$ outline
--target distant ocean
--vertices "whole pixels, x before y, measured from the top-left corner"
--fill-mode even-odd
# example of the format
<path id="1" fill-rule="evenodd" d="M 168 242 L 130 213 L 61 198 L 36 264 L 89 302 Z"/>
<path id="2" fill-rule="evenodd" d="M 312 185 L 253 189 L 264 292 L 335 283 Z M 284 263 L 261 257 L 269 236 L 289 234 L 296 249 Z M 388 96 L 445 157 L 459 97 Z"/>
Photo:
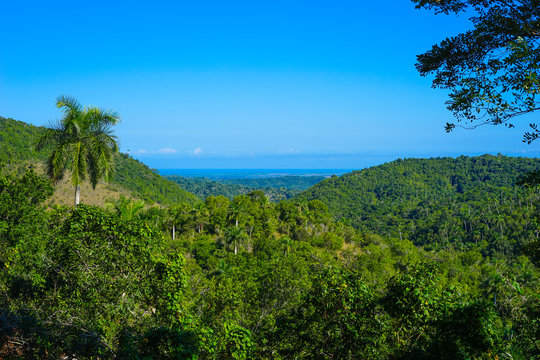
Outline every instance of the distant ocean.
<path id="1" fill-rule="evenodd" d="M 261 178 L 288 176 L 324 176 L 329 177 L 333 175 L 339 176 L 353 170 L 349 169 L 157 169 L 160 175 L 177 175 L 185 177 L 203 177 L 216 180 L 223 179 Z"/>

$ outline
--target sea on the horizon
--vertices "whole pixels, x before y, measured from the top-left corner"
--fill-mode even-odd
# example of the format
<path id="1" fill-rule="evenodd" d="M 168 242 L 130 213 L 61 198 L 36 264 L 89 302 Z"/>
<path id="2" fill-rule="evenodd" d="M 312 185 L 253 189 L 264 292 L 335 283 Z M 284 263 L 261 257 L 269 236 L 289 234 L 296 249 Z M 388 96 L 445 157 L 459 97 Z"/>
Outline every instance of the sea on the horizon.
<path id="1" fill-rule="evenodd" d="M 339 176 L 351 171 L 353 169 L 157 169 L 160 175 L 164 176 L 169 175 L 176 175 L 186 177 L 202 177 L 212 179 L 230 179 L 253 178 L 262 178 L 288 176 L 324 176 L 329 177 L 333 175 Z"/>

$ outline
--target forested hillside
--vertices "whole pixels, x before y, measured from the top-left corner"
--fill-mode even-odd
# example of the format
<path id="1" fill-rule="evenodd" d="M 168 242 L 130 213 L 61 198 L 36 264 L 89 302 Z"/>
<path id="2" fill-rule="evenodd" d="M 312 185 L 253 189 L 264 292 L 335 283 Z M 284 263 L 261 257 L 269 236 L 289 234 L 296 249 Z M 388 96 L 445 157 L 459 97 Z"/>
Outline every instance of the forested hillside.
<path id="1" fill-rule="evenodd" d="M 154 172 L 147 166 L 125 154 L 119 154 L 115 159 L 115 171 L 110 182 L 118 187 L 109 190 L 113 192 L 119 192 L 120 195 L 137 197 L 151 203 L 172 204 L 180 202 L 194 203 L 199 201 L 195 196 L 183 190 L 177 185 L 163 178 Z M 11 119 L 0 117 L 0 163 L 8 163 L 11 167 L 15 167 L 24 162 L 26 167 L 34 163 L 39 170 L 48 150 L 36 151 L 34 147 L 36 140 L 43 128 L 35 126 Z M 101 204 L 106 200 L 102 195 Z M 96 199 L 101 195 L 93 194 Z"/>
<path id="2" fill-rule="evenodd" d="M 212 180 L 207 178 L 195 177 L 195 178 L 172 175 L 167 175 L 166 178 L 178 184 L 185 190 L 196 195 L 203 200 L 210 196 L 215 196 L 222 195 L 230 199 L 236 196 L 249 193 L 255 190 L 262 190 L 270 201 L 277 201 L 291 198 L 296 195 L 325 178 L 321 176 L 291 176 L 275 177 L 255 179 L 234 179 Z"/>
<path id="3" fill-rule="evenodd" d="M 113 197 L 115 191 L 127 196 L 131 196 L 142 199 L 150 203 L 173 204 L 179 202 L 186 202 L 193 203 L 211 196 L 223 195 L 231 199 L 236 196 L 248 193 L 257 189 L 262 189 L 272 202 L 291 198 L 312 185 L 324 179 L 322 176 L 287 176 L 274 178 L 256 179 L 236 179 L 216 181 L 204 178 L 189 178 L 178 176 L 168 176 L 162 177 L 153 171 L 149 167 L 125 154 L 120 154 L 116 159 L 116 171 L 111 179 L 112 184 L 120 186 L 109 189 L 100 186 L 97 193 L 106 193 L 108 197 Z M 28 165 L 46 159 L 47 150 L 38 151 L 34 150 L 34 143 L 42 128 L 11 119 L 0 117 L 0 162 L 18 164 L 24 162 Z M 89 199 L 90 203 L 103 204 L 104 197 L 95 193 Z M 61 192 L 69 192 L 68 186 L 63 186 Z M 89 194 L 86 188 L 84 194 Z"/>
<path id="4" fill-rule="evenodd" d="M 275 359 L 532 359 L 539 356 L 539 274 L 532 249 L 523 254 L 499 252 L 484 257 L 480 249 L 464 249 L 448 244 L 437 249 L 416 247 L 407 239 L 360 231 L 334 219 L 320 200 L 271 203 L 260 190 L 230 200 L 220 195 L 195 205 L 181 204 L 169 208 L 155 207 L 145 209 L 136 201 L 122 199 L 110 210 L 82 205 L 76 207 L 45 210 L 40 204 L 53 192 L 48 180 L 29 172 L 19 176 L 0 176 L 0 294 L 0 359 L 66 359 Z M 538 221 L 540 215 L 536 207 L 533 218 Z"/>
<path id="5" fill-rule="evenodd" d="M 510 158 L 495 156 L 402 160 L 323 181 L 294 199 L 273 203 L 260 189 L 231 198 L 210 195 L 203 201 L 186 202 L 176 184 L 162 178 L 128 155 L 117 156 L 115 181 L 141 197 L 162 203 L 149 208 L 139 199 L 121 198 L 106 206 L 46 207 L 53 192 L 50 180 L 25 167 L 0 174 L 0 359 L 352 359 L 393 360 L 404 359 L 531 359 L 540 357 L 540 271 L 540 224 L 539 188 L 515 186 L 517 177 L 538 168 L 538 159 Z M 22 149 L 39 129 L 6 119 L 4 159 L 36 161 L 44 154 Z M 23 126 L 25 137 L 14 135 Z"/>
<path id="6" fill-rule="evenodd" d="M 282 188 L 297 191 L 305 190 L 325 179 L 325 176 L 279 176 L 275 177 L 231 179 L 225 179 L 220 181 L 227 184 L 238 184 L 254 188 L 275 188 L 277 189 Z"/>
<path id="7" fill-rule="evenodd" d="M 37 159 L 41 160 L 45 159 L 46 154 L 46 150 L 36 151 L 34 147 L 34 143 L 39 133 L 40 128 L 23 122 L 12 119 L 7 119 L 0 116 L 0 162 L 15 163 L 25 161 L 32 159 Z"/>
<path id="8" fill-rule="evenodd" d="M 58 119 L 43 128 L 0 116 L 0 360 L 540 360 L 540 56 L 540 0 L 292 1 L 91 1 L 6 1 L 1 2 L 0 110 L 24 118 L 49 114 L 55 91 L 76 92 L 92 105 L 64 92 L 54 99 Z M 447 154 L 450 149 L 478 155 L 488 151 L 539 157 L 471 156 L 397 160 L 355 172 L 352 167 L 396 154 Z M 448 114 L 439 112 L 441 96 L 421 90 L 428 80 L 443 93 Z M 136 157 L 160 166 L 158 171 L 120 151 L 120 143 L 139 150 Z M 460 127 L 476 131 L 441 136 Z M 414 66 L 422 79 L 410 76 Z"/>
<path id="9" fill-rule="evenodd" d="M 534 219 L 535 204 L 540 196 L 538 188 L 527 188 L 516 185 L 517 180 L 526 173 L 540 168 L 540 159 L 484 155 L 475 157 L 400 160 L 325 180 L 299 195 L 298 200 L 320 200 L 326 204 L 337 219 L 341 219 L 363 231 L 412 240 L 415 244 L 433 247 L 443 247 L 448 245 L 481 247 L 485 251 L 514 252 L 538 236 L 538 226 Z"/>
<path id="10" fill-rule="evenodd" d="M 170 205 L 185 202 L 193 204 L 199 201 L 195 195 L 185 191 L 173 182 L 162 177 L 153 171 L 146 165 L 133 158 L 126 154 L 121 153 L 116 159 L 115 171 L 112 178 L 112 182 L 118 184 L 134 193 L 138 197 L 150 203 L 157 202 L 166 205 Z"/>

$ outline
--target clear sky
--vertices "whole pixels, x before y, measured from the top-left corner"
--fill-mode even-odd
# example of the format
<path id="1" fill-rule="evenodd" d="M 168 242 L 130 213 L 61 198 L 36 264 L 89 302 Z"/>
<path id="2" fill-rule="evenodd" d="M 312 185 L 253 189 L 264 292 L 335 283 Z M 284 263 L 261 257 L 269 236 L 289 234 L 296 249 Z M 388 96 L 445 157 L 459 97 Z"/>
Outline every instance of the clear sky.
<path id="1" fill-rule="evenodd" d="M 64 93 L 78 98 L 81 103 L 119 111 L 122 121 L 116 130 L 122 150 L 155 168 L 359 168 L 400 158 L 495 154 L 540 156 L 540 140 L 528 146 L 520 141 L 529 121 L 538 121 L 538 113 L 519 119 L 516 128 L 484 127 L 471 131 L 459 129 L 448 135 L 444 131 L 444 123 L 452 121 L 452 114 L 445 109 L 445 91 L 431 89 L 430 79 L 420 77 L 414 67 L 416 56 L 444 38 L 467 29 L 467 17 L 436 15 L 424 10 L 415 10 L 412 2 L 405 0 L 369 1 L 283 1 L 279 0 L 235 1 L 21 1 L 1 1 L 2 33 L 0 37 L 0 115 L 42 126 L 61 117 L 55 106 L 56 97 Z"/>

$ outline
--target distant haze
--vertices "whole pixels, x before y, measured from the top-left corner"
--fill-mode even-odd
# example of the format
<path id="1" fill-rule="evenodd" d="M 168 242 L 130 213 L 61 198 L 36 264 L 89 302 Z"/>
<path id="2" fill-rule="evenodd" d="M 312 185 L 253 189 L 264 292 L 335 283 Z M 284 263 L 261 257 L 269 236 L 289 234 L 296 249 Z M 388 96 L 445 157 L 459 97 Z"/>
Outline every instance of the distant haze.
<path id="1" fill-rule="evenodd" d="M 287 176 L 324 176 L 329 177 L 336 174 L 338 176 L 353 171 L 349 169 L 157 169 L 160 175 L 177 175 L 185 177 L 203 177 L 216 180 L 227 179 L 254 178 L 265 178 Z"/>

